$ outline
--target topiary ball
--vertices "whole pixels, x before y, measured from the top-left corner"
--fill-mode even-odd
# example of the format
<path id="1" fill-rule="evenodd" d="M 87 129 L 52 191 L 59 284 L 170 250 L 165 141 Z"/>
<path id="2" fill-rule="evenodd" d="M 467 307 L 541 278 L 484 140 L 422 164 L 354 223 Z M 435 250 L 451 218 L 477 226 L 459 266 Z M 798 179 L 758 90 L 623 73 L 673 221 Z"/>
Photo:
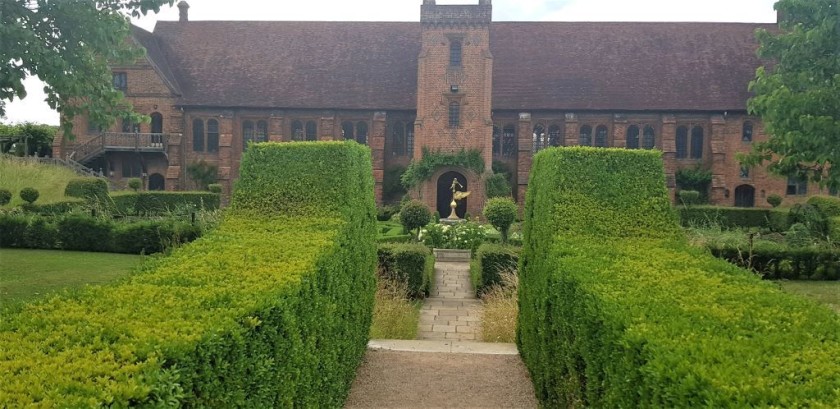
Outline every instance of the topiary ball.
<path id="1" fill-rule="evenodd" d="M 488 200 L 483 210 L 483 214 L 490 224 L 494 226 L 500 233 L 503 242 L 506 242 L 509 228 L 515 222 L 518 211 L 516 203 L 510 198 L 497 197 Z"/>
<path id="2" fill-rule="evenodd" d="M 12 192 L 7 189 L 0 189 L 0 206 L 3 206 L 7 204 L 11 201 L 12 197 Z"/>

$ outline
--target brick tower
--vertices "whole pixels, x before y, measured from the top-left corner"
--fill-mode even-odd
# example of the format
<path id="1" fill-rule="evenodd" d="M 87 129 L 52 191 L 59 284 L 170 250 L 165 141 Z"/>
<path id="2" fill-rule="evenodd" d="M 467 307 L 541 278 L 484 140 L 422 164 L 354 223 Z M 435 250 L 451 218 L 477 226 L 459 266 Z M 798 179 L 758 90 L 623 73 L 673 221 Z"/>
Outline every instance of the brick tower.
<path id="1" fill-rule="evenodd" d="M 462 167 L 446 167 L 437 170 L 430 180 L 424 182 L 419 192 L 422 201 L 445 217 L 449 215 L 448 205 L 451 199 L 449 188 L 456 177 L 472 193 L 458 209 L 458 214 L 461 218 L 467 212 L 474 216 L 480 215 L 485 199 L 484 178 L 490 172 L 492 161 L 492 129 L 491 110 L 493 58 L 490 51 L 490 28 L 492 9 L 490 0 L 480 0 L 478 5 L 436 5 L 434 0 L 424 0 L 421 10 L 422 42 L 418 63 L 416 145 L 422 149 L 414 149 L 414 159 L 420 161 L 425 150 L 455 153 L 464 150 L 477 150 L 481 152 L 485 165 L 485 175 Z"/>

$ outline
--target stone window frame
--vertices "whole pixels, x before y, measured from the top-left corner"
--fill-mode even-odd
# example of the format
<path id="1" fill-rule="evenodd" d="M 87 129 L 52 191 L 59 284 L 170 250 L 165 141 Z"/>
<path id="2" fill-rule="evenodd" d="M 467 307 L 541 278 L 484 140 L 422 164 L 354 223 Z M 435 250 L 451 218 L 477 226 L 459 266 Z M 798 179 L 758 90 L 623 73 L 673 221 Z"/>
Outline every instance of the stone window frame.
<path id="1" fill-rule="evenodd" d="M 610 129 L 608 125 L 604 124 L 598 124 L 595 128 L 595 134 L 593 138 L 593 147 L 603 147 L 605 148 L 610 146 L 609 141 Z M 603 130 L 603 139 L 599 142 L 601 135 L 601 130 Z"/>
<path id="2" fill-rule="evenodd" d="M 449 43 L 449 60 L 448 67 L 454 69 L 461 69 L 463 66 L 463 49 L 464 41 L 466 36 L 463 34 L 449 34 L 447 36 Z"/>
<path id="3" fill-rule="evenodd" d="M 259 117 L 245 117 L 240 120 L 240 124 L 242 145 L 242 152 L 246 151 L 248 146 L 248 142 L 258 143 L 269 141 L 270 137 L 269 127 L 270 129 L 269 121 L 267 118 Z M 260 123 L 265 126 L 260 127 Z"/>
<path id="4" fill-rule="evenodd" d="M 628 125 L 625 132 L 625 147 L 628 149 L 633 149 L 652 150 L 658 148 L 657 138 L 661 132 L 656 123 L 642 121 L 640 122 L 634 122 Z M 635 128 L 637 130 L 637 134 L 635 136 L 635 143 L 631 145 L 631 130 Z M 648 131 L 651 131 L 650 139 L 648 139 Z M 651 144 L 647 144 L 650 140 Z"/>
<path id="5" fill-rule="evenodd" d="M 415 129 L 414 121 L 408 120 L 397 120 L 388 127 L 389 131 L 389 139 L 388 143 L 390 148 L 391 155 L 399 157 L 404 156 L 412 157 L 413 153 L 414 135 Z"/>
<path id="6" fill-rule="evenodd" d="M 579 127 L 578 138 L 578 146 L 593 146 L 593 127 L 589 124 L 584 124 Z"/>
<path id="7" fill-rule="evenodd" d="M 702 160 L 705 155 L 704 154 L 706 143 L 706 133 L 705 128 L 701 125 L 697 124 L 691 127 L 689 135 L 689 158 L 693 160 Z"/>
<path id="8" fill-rule="evenodd" d="M 207 153 L 219 153 L 220 137 L 220 125 L 218 120 L 214 118 L 207 118 L 205 126 L 205 131 L 206 139 L 205 148 Z"/>
<path id="9" fill-rule="evenodd" d="M 192 141 L 192 152 L 206 152 L 206 147 L 205 143 L 206 135 L 205 119 L 203 118 L 197 117 L 192 119 L 191 127 Z"/>
<path id="10" fill-rule="evenodd" d="M 452 129 L 460 128 L 461 124 L 461 108 L 462 104 L 460 100 L 448 100 L 448 127 Z"/>
<path id="11" fill-rule="evenodd" d="M 690 121 L 678 122 L 675 132 L 676 159 L 683 161 L 702 161 L 706 155 L 706 147 L 708 143 L 709 127 L 706 122 Z M 680 128 L 686 129 L 685 140 L 685 147 L 684 156 L 679 155 L 681 154 Z M 699 152 L 696 148 L 694 140 L 696 135 L 694 130 L 701 129 L 701 142 Z"/>
<path id="12" fill-rule="evenodd" d="M 310 117 L 303 117 L 301 118 L 293 118 L 289 123 L 290 131 L 289 133 L 291 141 L 318 141 L 318 120 Z M 297 124 L 299 127 L 295 128 Z"/>
<path id="13" fill-rule="evenodd" d="M 532 138 L 532 153 L 535 154 L 541 150 L 548 147 L 548 128 L 543 121 L 537 121 L 532 124 L 531 128 Z M 543 131 L 538 134 L 539 130 Z"/>

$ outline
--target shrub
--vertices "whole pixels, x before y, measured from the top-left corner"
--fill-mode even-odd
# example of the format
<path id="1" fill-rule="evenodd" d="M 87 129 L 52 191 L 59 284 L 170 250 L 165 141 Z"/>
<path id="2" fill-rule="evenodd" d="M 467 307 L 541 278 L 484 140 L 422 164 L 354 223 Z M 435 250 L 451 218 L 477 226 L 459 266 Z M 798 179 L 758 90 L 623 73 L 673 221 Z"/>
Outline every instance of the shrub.
<path id="1" fill-rule="evenodd" d="M 428 295 L 433 278 L 434 269 L 433 265 L 434 259 L 430 251 L 426 246 L 419 244 L 381 244 L 378 248 L 379 275 L 390 280 L 396 280 L 406 283 L 409 296 L 416 298 L 422 298 Z"/>
<path id="2" fill-rule="evenodd" d="M 801 223 L 794 223 L 787 232 L 785 236 L 785 241 L 789 246 L 794 247 L 804 247 L 808 245 L 812 244 L 811 232 L 809 231 L 808 227 Z"/>
<path id="3" fill-rule="evenodd" d="M 486 192 L 487 199 L 499 197 L 511 197 L 511 187 L 506 174 L 495 173 L 487 178 L 485 184 Z"/>
<path id="4" fill-rule="evenodd" d="M 409 233 L 413 233 L 421 227 L 429 223 L 431 219 L 431 214 L 426 205 L 421 202 L 412 200 L 401 207 L 400 216 L 400 221 L 404 228 L 405 232 Z"/>
<path id="5" fill-rule="evenodd" d="M 174 192 L 147 191 L 136 193 L 124 193 L 112 195 L 113 205 L 116 213 L 130 215 L 145 215 L 149 216 L 164 215 L 174 212 L 187 213 L 199 210 L 211 210 L 218 209 L 220 204 L 220 195 L 209 192 Z"/>
<path id="6" fill-rule="evenodd" d="M 839 406 L 840 364 L 835 358 L 840 352 L 840 320 L 833 311 L 803 298 L 781 292 L 776 285 L 688 245 L 675 221 L 666 191 L 661 152 L 580 147 L 542 150 L 534 157 L 525 212 L 525 244 L 522 251 L 517 342 L 543 407 L 835 407 Z"/>
<path id="7" fill-rule="evenodd" d="M 696 168 L 688 168 L 678 169 L 675 173 L 675 181 L 677 189 L 681 190 L 693 190 L 700 193 L 699 203 L 706 203 L 708 200 L 708 193 L 712 180 L 712 171 L 698 167 Z"/>
<path id="8" fill-rule="evenodd" d="M 69 199 L 64 201 L 32 205 L 32 211 L 42 215 L 62 215 L 78 209 L 83 209 L 91 206 L 89 203 L 82 199 Z"/>
<path id="9" fill-rule="evenodd" d="M 840 216 L 836 217 L 828 219 L 828 231 L 829 229 L 828 235 L 829 239 L 835 243 L 840 243 Z"/>
<path id="10" fill-rule="evenodd" d="M 341 407 L 366 347 L 375 290 L 375 216 L 370 151 L 360 144 L 326 143 L 253 144 L 243 156 L 241 178 L 224 222 L 212 233 L 164 258 L 150 260 L 142 271 L 115 285 L 90 287 L 77 295 L 56 297 L 3 319 L 0 333 L 5 358 L 0 361 L 0 407 L 49 406 L 78 407 L 168 406 L 173 407 Z"/>
<path id="11" fill-rule="evenodd" d="M 751 250 L 742 246 L 730 244 L 717 243 L 707 246 L 714 256 L 721 258 L 741 267 L 750 269 L 760 274 L 763 278 L 776 280 L 780 279 L 799 280 L 803 279 L 818 280 L 835 280 L 840 279 L 840 253 L 830 248 L 811 246 L 807 243 L 810 239 L 807 229 L 805 230 L 801 246 L 789 247 L 779 244 L 762 243 L 757 245 Z"/>
<path id="12" fill-rule="evenodd" d="M 399 166 L 388 167 L 384 172 L 382 186 L 382 194 L 383 200 L 387 203 L 391 203 L 398 200 L 407 193 L 405 188 L 401 182 L 401 178 L 407 167 L 397 165 Z"/>
<path id="13" fill-rule="evenodd" d="M 827 234 L 827 221 L 825 216 L 816 207 L 809 204 L 797 204 L 791 208 L 789 214 L 789 221 L 791 225 L 799 223 L 804 224 L 812 234 L 816 237 L 824 238 Z"/>
<path id="14" fill-rule="evenodd" d="M 218 170 L 217 166 L 210 164 L 203 160 L 199 160 L 199 161 L 188 164 L 186 170 L 188 176 L 194 183 L 198 190 L 207 190 L 210 184 L 216 183 L 218 176 Z"/>
<path id="15" fill-rule="evenodd" d="M 474 253 L 481 244 L 485 242 L 487 235 L 486 230 L 479 223 L 467 221 L 463 221 L 453 225 L 443 224 L 431 224 L 420 230 L 420 237 L 425 245 L 433 248 L 452 249 L 469 249 Z"/>
<path id="16" fill-rule="evenodd" d="M 789 229 L 791 222 L 788 216 L 790 212 L 786 209 L 771 209 L 702 206 L 682 207 L 677 209 L 682 226 L 705 226 L 714 225 L 726 228 L 767 228 L 776 232 L 783 232 Z"/>
<path id="17" fill-rule="evenodd" d="M 222 185 L 217 183 L 213 183 L 208 185 L 208 191 L 215 194 L 221 194 L 223 190 Z"/>
<path id="18" fill-rule="evenodd" d="M 102 252 L 107 252 L 112 250 L 112 233 L 114 229 L 113 223 L 109 220 L 80 214 L 70 214 L 60 219 L 57 224 L 58 230 L 58 238 L 61 248 L 68 250 Z"/>
<path id="19" fill-rule="evenodd" d="M 776 194 L 770 194 L 772 195 L 768 195 L 766 199 L 768 203 L 769 204 L 774 208 L 780 206 L 783 201 L 783 199 L 780 195 Z"/>
<path id="20" fill-rule="evenodd" d="M 477 295 L 481 295 L 485 290 L 495 285 L 499 285 L 503 283 L 502 277 L 505 272 L 515 271 L 517 268 L 520 249 L 511 247 L 494 244 L 483 244 L 476 250 L 476 254 L 470 266 L 471 277 L 472 283 Z"/>
<path id="21" fill-rule="evenodd" d="M 97 178 L 76 178 L 68 181 L 64 191 L 64 195 L 70 197 L 83 199 L 89 201 L 93 201 L 104 202 L 109 196 L 109 189 L 108 182 L 103 179 Z"/>
<path id="22" fill-rule="evenodd" d="M 377 207 L 377 221 L 389 221 L 395 214 L 399 213 L 400 209 L 399 205 L 386 205 Z"/>
<path id="23" fill-rule="evenodd" d="M 507 242 L 510 226 L 515 222 L 518 211 L 516 203 L 510 198 L 493 198 L 487 201 L 483 210 L 483 214 L 490 224 L 494 226 L 500 233 L 502 244 Z"/>
<path id="24" fill-rule="evenodd" d="M 29 222 L 29 218 L 25 215 L 17 213 L 0 213 L 0 247 L 4 248 L 17 247 L 26 247 L 25 235 Z"/>
<path id="25" fill-rule="evenodd" d="M 133 254 L 149 254 L 161 252 L 177 247 L 181 244 L 192 242 L 201 236 L 201 229 L 197 226 L 186 223 L 167 220 L 162 221 L 156 220 L 150 220 L 131 223 L 121 223 L 116 225 L 113 234 L 113 252 Z"/>
<path id="26" fill-rule="evenodd" d="M 827 218 L 840 216 L 840 198 L 829 196 L 814 196 L 808 199 L 807 204 L 812 206 L 822 215 Z"/>
<path id="27" fill-rule="evenodd" d="M 685 206 L 691 206 L 699 203 L 700 196 L 700 192 L 693 190 L 681 190 L 678 194 L 681 201 Z"/>
<path id="28" fill-rule="evenodd" d="M 20 198 L 29 204 L 33 204 L 38 198 L 40 194 L 38 190 L 34 188 L 28 187 L 24 187 L 19 193 Z"/>
<path id="29" fill-rule="evenodd" d="M 141 189 L 142 183 L 142 182 L 140 178 L 130 178 L 127 184 L 129 188 L 136 192 Z"/>
<path id="30" fill-rule="evenodd" d="M 52 220 L 38 216 L 35 216 L 30 219 L 28 224 L 24 233 L 24 243 L 26 248 L 35 249 L 53 249 L 57 247 L 58 228 Z"/>
<path id="31" fill-rule="evenodd" d="M 4 206 L 11 202 L 12 197 L 12 193 L 7 189 L 4 189 L 0 188 L 0 206 Z"/>

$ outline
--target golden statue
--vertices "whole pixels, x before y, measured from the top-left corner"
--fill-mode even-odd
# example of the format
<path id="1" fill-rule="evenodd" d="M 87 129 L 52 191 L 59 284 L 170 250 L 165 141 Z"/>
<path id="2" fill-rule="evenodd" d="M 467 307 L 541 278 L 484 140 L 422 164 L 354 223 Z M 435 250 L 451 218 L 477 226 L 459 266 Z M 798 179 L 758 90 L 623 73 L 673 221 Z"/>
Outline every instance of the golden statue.
<path id="1" fill-rule="evenodd" d="M 456 213 L 457 201 L 462 200 L 469 196 L 471 192 L 469 191 L 460 191 L 456 189 L 465 187 L 460 184 L 456 176 L 453 180 L 451 187 L 452 192 L 453 196 L 450 205 L 451 209 L 451 213 L 447 219 L 450 220 L 460 220 Z"/>

